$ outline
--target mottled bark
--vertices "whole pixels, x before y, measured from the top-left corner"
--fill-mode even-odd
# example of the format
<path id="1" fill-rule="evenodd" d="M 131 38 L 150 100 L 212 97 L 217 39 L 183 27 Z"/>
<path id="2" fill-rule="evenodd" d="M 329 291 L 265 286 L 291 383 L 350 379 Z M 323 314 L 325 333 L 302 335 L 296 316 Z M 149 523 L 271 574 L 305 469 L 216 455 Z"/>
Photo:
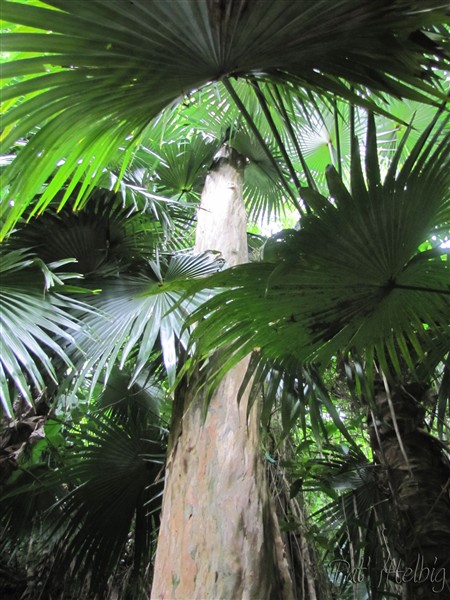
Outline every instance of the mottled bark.
<path id="1" fill-rule="evenodd" d="M 268 491 L 264 466 L 261 459 L 257 407 L 253 408 L 247 421 L 247 395 L 237 404 L 238 393 L 248 363 L 244 360 L 225 376 L 212 397 L 204 419 L 205 394 L 197 392 L 194 381 L 178 391 L 167 468 L 161 525 L 155 564 L 151 599 L 214 600 L 224 599 L 279 600 L 292 599 L 292 586 L 277 521 Z M 242 197 L 243 162 L 236 153 L 224 147 L 207 177 L 198 216 L 196 251 L 219 250 L 229 266 L 247 261 L 246 218 Z"/>
<path id="2" fill-rule="evenodd" d="M 377 412 L 371 433 L 371 441 L 375 456 L 383 468 L 381 482 L 391 503 L 394 529 L 389 531 L 389 539 L 394 542 L 396 554 L 385 568 L 386 572 L 390 570 L 392 579 L 403 584 L 405 598 L 411 600 L 450 599 L 450 465 L 445 450 L 439 441 L 427 433 L 425 419 L 426 387 L 414 384 L 399 387 L 390 391 L 380 384 L 375 397 Z"/>

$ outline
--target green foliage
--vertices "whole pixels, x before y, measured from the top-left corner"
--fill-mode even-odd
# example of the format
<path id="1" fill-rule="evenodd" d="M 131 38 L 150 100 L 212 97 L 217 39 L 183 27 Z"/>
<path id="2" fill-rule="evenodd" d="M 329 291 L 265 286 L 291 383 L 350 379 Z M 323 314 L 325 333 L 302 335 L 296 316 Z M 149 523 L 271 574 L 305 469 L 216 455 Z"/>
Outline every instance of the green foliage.
<path id="1" fill-rule="evenodd" d="M 105 597 L 113 576 L 114 585 L 125 594 L 134 589 L 134 597 L 138 598 L 148 576 L 147 567 L 155 544 L 162 493 L 166 433 L 159 419 L 159 407 L 163 392 L 148 374 L 130 386 L 129 377 L 116 371 L 94 403 L 98 408 L 89 410 L 81 403 L 63 423 L 57 416 L 45 423 L 37 442 L 29 440 L 24 446 L 17 467 L 4 486 L 1 498 L 2 555 L 7 556 L 15 545 L 14 553 L 35 572 L 33 585 L 39 584 L 41 594 L 63 594 L 70 598 L 75 593 L 87 593 L 92 597 Z M 13 563 L 4 561 L 3 569 L 11 568 Z"/>
<path id="2" fill-rule="evenodd" d="M 96 188 L 89 198 L 88 204 L 81 210 L 75 210 L 74 201 L 76 197 L 76 190 L 71 198 L 71 202 L 60 209 L 59 205 L 65 191 L 61 191 L 43 215 L 37 218 L 32 218 L 26 223 L 21 223 L 15 234 L 8 242 L 11 247 L 19 249 L 25 247 L 32 248 L 45 263 L 71 258 L 74 262 L 71 269 L 88 279 L 116 275 L 125 269 L 141 264 L 143 260 L 152 258 L 164 235 L 160 222 L 151 214 L 135 210 L 130 202 L 125 203 L 121 195 L 101 188 Z M 39 197 L 35 200 L 39 203 Z"/>
<path id="3" fill-rule="evenodd" d="M 450 303 L 448 249 L 435 244 L 431 250 L 423 251 L 423 242 L 431 239 L 436 231 L 448 231 L 450 219 L 449 173 L 450 137 L 448 130 L 440 137 L 442 125 L 431 138 L 429 127 L 417 142 L 407 161 L 399 168 L 401 146 L 394 156 L 387 174 L 382 181 L 378 162 L 374 123 L 371 118 L 368 129 L 364 176 L 356 144 L 353 153 L 350 192 L 332 166 L 327 172 L 330 200 L 323 197 L 317 213 L 302 219 L 300 231 L 277 236 L 277 262 L 243 265 L 214 276 L 206 285 L 227 289 L 214 296 L 190 319 L 199 321 L 194 336 L 200 352 L 205 356 L 226 345 L 230 348 L 228 361 L 223 362 L 220 375 L 255 348 L 259 348 L 262 359 L 275 359 L 317 361 L 324 367 L 336 352 L 350 350 L 376 352 L 382 368 L 400 374 L 400 355 L 410 369 L 414 369 L 414 354 L 422 360 L 433 345 L 438 347 L 442 359 L 448 348 L 449 333 L 447 325 Z"/>
<path id="4" fill-rule="evenodd" d="M 4 365 L 13 385 L 31 402 L 45 388 L 40 369 L 47 369 L 55 385 L 70 380 L 82 383 L 86 375 L 90 375 L 93 389 L 99 378 L 108 378 L 117 361 L 122 369 L 132 356 L 134 364 L 134 381 L 146 367 L 153 352 L 160 351 L 170 384 L 174 384 L 177 365 L 177 346 L 187 347 L 189 333 L 183 328 L 186 317 L 202 302 L 203 294 L 184 300 L 184 293 L 192 280 L 218 271 L 224 263 L 213 253 L 197 256 L 182 254 L 167 257 L 159 255 L 155 248 L 160 238 L 158 223 L 150 216 L 123 207 L 115 194 L 98 188 L 93 194 L 87 207 L 75 213 L 65 209 L 58 213 L 51 211 L 21 228 L 11 240 L 11 246 L 18 248 L 11 253 L 11 260 L 4 260 L 3 317 Z M 44 296 L 44 280 L 39 290 L 35 276 L 20 277 L 20 269 L 34 265 L 33 260 L 18 262 L 24 246 L 31 246 L 40 258 L 35 260 L 46 276 L 48 287 L 56 279 L 42 261 L 74 261 L 72 276 L 66 275 L 66 296 L 52 294 Z M 53 363 L 35 341 L 32 346 L 35 337 L 45 344 L 67 364 L 55 372 Z M 36 291 L 29 293 L 23 309 L 30 303 L 34 313 L 17 317 L 17 302 L 22 302 L 24 294 L 18 284 Z M 4 395 L 7 414 L 12 415 L 11 395 Z M 19 365 L 28 372 L 37 391 L 33 392 Z M 85 278 L 77 288 L 69 285 L 75 276 Z M 24 333 L 20 321 L 31 320 L 28 333 Z M 38 308 L 50 314 L 36 320 Z M 10 394 L 5 374 L 2 386 Z M 52 332 L 53 338 L 45 333 L 45 328 Z M 31 355 L 23 350 L 30 347 Z M 56 278 L 61 287 L 64 282 Z M 66 376 L 67 366 L 72 368 Z"/>
<path id="5" fill-rule="evenodd" d="M 2 17 L 11 30 L 3 35 L 2 49 L 12 57 L 3 66 L 3 75 L 10 83 L 3 88 L 3 97 L 9 106 L 2 123 L 5 129 L 2 152 L 8 152 L 23 137 L 29 138 L 6 171 L 4 181 L 16 203 L 1 210 L 5 221 L 2 234 L 7 234 L 44 183 L 55 173 L 52 183 L 45 190 L 40 206 L 44 207 L 69 180 L 72 186 L 83 180 L 78 196 L 80 202 L 99 183 L 103 170 L 115 156 L 121 155 L 121 174 L 129 163 L 146 127 L 161 111 L 179 98 L 183 91 L 197 89 L 212 81 L 242 78 L 252 83 L 262 79 L 291 83 L 303 90 L 327 95 L 331 92 L 355 102 L 374 106 L 373 101 L 357 92 L 365 87 L 376 93 L 383 92 L 425 101 L 444 97 L 435 85 L 437 69 L 449 65 L 441 46 L 449 43 L 444 30 L 431 36 L 423 29 L 441 26 L 449 17 L 438 0 L 418 0 L 407 5 L 399 0 L 380 5 L 366 2 L 362 11 L 359 0 L 319 1 L 313 5 L 307 0 L 286 4 L 264 0 L 248 4 L 244 13 L 234 3 L 227 9 L 201 1 L 174 0 L 169 5 L 163 0 L 116 1 L 96 0 L 85 3 L 50 0 L 37 4 L 2 0 Z M 34 172 L 33 179 L 20 176 L 28 169 Z"/>
<path id="6" fill-rule="evenodd" d="M 200 256 L 182 255 L 173 256 L 169 261 L 162 259 L 151 261 L 135 275 L 124 273 L 119 279 L 113 278 L 89 283 L 89 287 L 96 293 L 86 299 L 90 308 L 79 316 L 87 328 L 76 338 L 83 353 L 82 364 L 82 375 L 95 368 L 93 382 L 97 381 L 104 368 L 109 375 L 117 359 L 121 369 L 134 351 L 134 379 L 138 376 L 147 363 L 158 341 L 170 384 L 174 384 L 177 365 L 177 343 L 186 348 L 188 341 L 188 332 L 184 327 L 186 317 L 201 303 L 205 296 L 201 294 L 185 299 L 185 290 L 192 284 L 192 280 L 216 272 L 224 264 L 209 253 Z"/>
<path id="7" fill-rule="evenodd" d="M 10 236 L 2 258 L 2 354 L 0 374 L 3 410 L 11 420 L 7 432 L 34 431 L 18 450 L 7 435 L 1 452 L 4 480 L 0 521 L 5 535 L 2 556 L 14 551 L 26 567 L 36 565 L 48 594 L 104 596 L 112 591 L 138 599 L 147 586 L 158 516 L 165 431 L 157 415 L 171 413 L 167 394 L 186 358 L 194 368 L 221 349 L 219 360 L 210 361 L 206 383 L 211 389 L 230 367 L 252 351 L 251 367 L 240 391 L 254 378 L 251 402 L 262 400 L 262 420 L 268 428 L 279 422 L 282 431 L 275 445 L 280 449 L 290 433 L 302 439 L 290 465 L 293 497 L 304 494 L 314 509 L 331 497 L 333 503 L 320 507 L 311 536 L 319 546 L 346 561 L 378 561 L 381 524 L 390 524 L 384 505 L 377 505 L 376 470 L 366 457 L 367 445 L 354 407 L 370 408 L 370 378 L 373 362 L 394 378 L 435 376 L 441 384 L 434 412 L 443 438 L 450 394 L 448 360 L 450 299 L 448 249 L 450 218 L 450 136 L 445 118 L 433 118 L 436 104 L 446 99 L 440 85 L 448 68 L 448 11 L 439 0 L 333 1 L 214 3 L 204 0 L 91 0 L 87 2 L 2 0 L 5 117 L 4 121 L 1 202 L 2 236 Z M 244 191 L 250 216 L 259 223 L 295 209 L 295 228 L 276 234 L 261 247 L 261 239 L 250 241 L 264 260 L 214 275 L 223 265 L 216 255 L 191 256 L 196 202 L 215 153 L 226 141 L 246 160 Z M 342 371 L 327 367 L 349 353 L 353 387 L 342 392 Z M 22 399 L 39 411 L 46 401 L 56 409 L 49 420 L 19 413 Z M 44 553 L 40 566 L 30 547 L 58 553 L 55 560 Z M 72 260 L 70 277 L 58 270 Z M 286 530 L 299 526 L 295 519 L 286 520 Z M 366 118 L 366 108 L 379 116 Z M 88 396 L 95 406 L 86 410 Z"/>
<path id="8" fill-rule="evenodd" d="M 62 295 L 58 288 L 63 287 L 64 274 L 57 274 L 53 271 L 70 261 L 64 260 L 47 266 L 34 254 L 26 249 L 18 250 L 10 250 L 2 247 L 0 274 L 2 283 L 0 293 L 1 342 L 2 350 L 0 361 L 0 393 L 2 406 L 7 416 L 11 417 L 13 413 L 13 402 L 18 392 L 31 405 L 35 398 L 43 394 L 50 382 L 57 383 L 58 377 L 55 367 L 55 358 L 59 358 L 66 368 L 73 364 L 58 339 L 74 344 L 74 335 L 80 326 L 78 321 L 64 310 L 69 305 L 79 304 Z"/>

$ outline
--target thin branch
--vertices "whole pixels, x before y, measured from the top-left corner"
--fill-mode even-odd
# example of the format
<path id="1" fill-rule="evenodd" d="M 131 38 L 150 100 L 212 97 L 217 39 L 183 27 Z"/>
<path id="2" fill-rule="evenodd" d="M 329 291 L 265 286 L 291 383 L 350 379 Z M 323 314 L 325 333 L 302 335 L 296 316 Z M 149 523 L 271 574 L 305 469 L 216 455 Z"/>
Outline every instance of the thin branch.
<path id="1" fill-rule="evenodd" d="M 389 408 L 395 433 L 399 444 L 400 450 L 405 461 L 405 463 L 411 477 L 414 478 L 412 467 L 405 449 L 399 428 L 391 395 L 390 390 L 385 374 L 384 375 L 383 371 L 380 372 L 385 390 Z"/>

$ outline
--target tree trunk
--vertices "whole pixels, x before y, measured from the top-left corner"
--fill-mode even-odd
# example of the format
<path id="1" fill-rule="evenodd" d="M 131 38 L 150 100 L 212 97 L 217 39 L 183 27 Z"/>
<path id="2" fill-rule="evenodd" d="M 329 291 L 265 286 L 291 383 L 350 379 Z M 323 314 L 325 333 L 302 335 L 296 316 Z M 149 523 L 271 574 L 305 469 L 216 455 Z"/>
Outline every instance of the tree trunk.
<path id="1" fill-rule="evenodd" d="M 390 540 L 394 542 L 396 556 L 384 566 L 384 576 L 403 587 L 404 597 L 409 600 L 450 599 L 450 465 L 445 450 L 440 442 L 426 432 L 425 409 L 427 387 L 416 384 L 409 384 L 390 391 L 380 385 L 375 398 L 377 412 L 371 432 L 371 443 L 376 458 L 384 468 L 381 482 L 391 503 L 391 509 L 394 513 L 394 531 L 387 531 Z"/>
<path id="2" fill-rule="evenodd" d="M 291 580 L 277 521 L 268 490 L 264 466 L 260 454 L 258 412 L 255 404 L 247 421 L 247 398 L 245 394 L 238 406 L 237 396 L 248 363 L 244 360 L 225 376 L 211 398 L 205 419 L 205 394 L 198 391 L 193 380 L 177 393 L 167 465 L 161 524 L 155 562 L 151 599 L 214 600 L 264 599 L 289 600 L 293 597 Z M 247 261 L 246 217 L 242 196 L 243 161 L 234 151 L 224 146 L 206 179 L 198 216 L 196 251 L 201 252 L 208 249 L 220 251 L 230 267 Z"/>

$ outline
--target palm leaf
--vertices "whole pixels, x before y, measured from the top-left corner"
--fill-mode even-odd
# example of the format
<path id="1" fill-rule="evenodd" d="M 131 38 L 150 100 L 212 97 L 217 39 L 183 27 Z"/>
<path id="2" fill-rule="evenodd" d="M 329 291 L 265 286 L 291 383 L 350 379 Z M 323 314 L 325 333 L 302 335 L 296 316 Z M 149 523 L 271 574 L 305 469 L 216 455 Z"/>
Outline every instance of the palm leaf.
<path id="1" fill-rule="evenodd" d="M 70 300 L 59 293 L 49 292 L 49 288 L 56 283 L 63 283 L 44 263 L 25 250 L 7 250 L 2 253 L 1 269 L 0 312 L 2 354 L 0 358 L 0 392 L 3 409 L 8 417 L 12 418 L 13 412 L 12 401 L 18 392 L 30 405 L 36 398 L 45 392 L 49 381 L 58 382 L 63 373 L 57 373 L 54 363 L 56 358 L 60 359 L 66 368 L 72 364 L 63 345 L 74 342 L 74 337 L 80 326 L 77 320 L 64 310 L 70 305 L 79 307 L 79 303 Z"/>
<path id="2" fill-rule="evenodd" d="M 312 458 L 304 467 L 309 471 L 304 486 L 313 492 L 322 491 L 334 498 L 312 516 L 320 529 L 321 535 L 326 531 L 329 549 L 325 558 L 331 580 L 341 592 L 348 586 L 355 591 L 359 587 L 371 592 L 374 598 L 384 598 L 391 588 L 386 577 L 380 577 L 387 558 L 394 549 L 388 546 L 386 542 L 387 536 L 382 534 L 388 532 L 393 525 L 392 514 L 388 504 L 379 491 L 376 478 L 377 466 L 370 463 L 362 454 L 345 453 L 338 447 L 331 446 L 325 449 L 323 458 Z M 359 575 L 356 580 L 355 573 Z"/>
<path id="3" fill-rule="evenodd" d="M 247 409 L 249 413 L 257 398 L 261 398 L 261 422 L 264 427 L 269 427 L 273 414 L 280 414 L 283 433 L 281 441 L 290 433 L 299 422 L 306 434 L 306 421 L 308 420 L 316 442 L 319 448 L 328 441 L 326 422 L 330 417 L 333 424 L 354 451 L 359 451 L 356 443 L 340 416 L 338 411 L 321 375 L 314 366 L 306 366 L 290 357 L 285 360 L 274 361 L 265 359 L 261 352 L 256 352 L 252 355 L 246 375 L 242 383 L 239 395 L 238 401 L 251 380 L 253 380 Z"/>
<path id="4" fill-rule="evenodd" d="M 53 509 L 54 521 L 51 536 L 57 536 L 56 551 L 60 557 L 54 568 L 59 579 L 64 580 L 67 570 L 74 569 L 80 586 L 88 579 L 91 593 L 102 593 L 109 577 L 120 568 L 120 559 L 132 553 L 132 577 L 145 579 L 145 574 L 156 539 L 163 483 L 161 475 L 164 460 L 165 438 L 158 425 L 158 414 L 154 412 L 155 402 L 152 391 L 144 382 L 129 385 L 129 379 L 116 372 L 101 395 L 101 404 L 110 408 L 90 417 L 73 438 L 74 446 L 56 478 L 71 489 Z M 55 480 L 55 473 L 48 478 Z"/>
<path id="5" fill-rule="evenodd" d="M 223 85 L 217 83 L 212 90 L 210 85 L 198 92 L 191 93 L 184 102 L 172 111 L 165 111 L 163 118 L 150 126 L 144 135 L 143 143 L 149 146 L 156 147 L 160 161 L 152 173 L 153 190 L 157 193 L 171 197 L 198 198 L 208 169 L 212 165 L 214 157 L 225 141 L 244 157 L 247 164 L 244 174 L 244 196 L 249 217 L 257 221 L 272 214 L 279 215 L 283 213 L 286 202 L 286 185 L 288 174 L 273 136 L 249 86 L 237 85 L 240 100 L 245 104 L 245 110 L 251 113 L 253 126 L 260 139 L 244 124 L 235 105 Z"/>
<path id="6" fill-rule="evenodd" d="M 360 352 L 374 347 L 382 357 L 387 348 L 391 363 L 396 353 L 405 354 L 407 345 L 423 358 L 422 339 L 431 331 L 441 339 L 440 346 L 444 354 L 448 345 L 448 319 L 450 300 L 448 250 L 436 244 L 430 251 L 424 251 L 424 242 L 431 239 L 436 227 L 448 229 L 450 220 L 449 169 L 450 133 L 436 145 L 434 137 L 424 146 L 429 130 L 420 138 L 408 160 L 396 173 L 391 169 L 381 183 L 376 153 L 374 123 L 369 121 L 365 176 L 356 150 L 352 162 L 350 193 L 335 170 L 330 167 L 327 177 L 333 203 L 323 204 L 319 216 L 310 216 L 302 221 L 302 230 L 293 233 L 281 247 L 278 265 L 263 263 L 240 266 L 213 277 L 211 284 L 229 288 L 217 295 L 199 310 L 195 318 L 202 318 L 193 334 L 204 354 L 214 353 L 218 347 L 229 345 L 226 361 L 222 362 L 220 373 L 257 347 L 267 359 L 293 356 L 297 360 L 317 360 L 324 365 L 338 350 L 355 348 Z M 388 367 L 385 359 L 381 368 Z"/>
<path id="7" fill-rule="evenodd" d="M 140 213 L 131 212 L 117 201 L 117 194 L 98 189 L 92 194 L 92 201 L 81 211 L 74 213 L 64 208 L 60 213 L 49 212 L 17 231 L 11 239 L 11 244 L 20 247 L 30 245 L 45 260 L 76 259 L 76 269 L 85 275 L 83 303 L 73 301 L 76 315 L 82 325 L 65 351 L 80 371 L 74 379 L 80 384 L 92 368 L 92 391 L 104 369 L 107 381 L 117 359 L 122 369 L 127 361 L 135 362 L 135 379 L 143 371 L 156 347 L 161 350 L 170 383 L 174 382 L 177 363 L 176 344 L 187 345 L 188 333 L 183 327 L 186 317 L 201 303 L 202 295 L 189 301 L 181 299 L 190 278 L 203 277 L 220 269 L 223 263 L 212 254 L 200 256 L 177 255 L 168 260 L 160 259 L 152 246 L 155 240 L 155 221 Z M 79 298 L 82 290 L 77 288 L 76 293 Z M 50 361 L 46 369 L 54 369 Z M 58 346 L 51 338 L 48 343 Z"/>
<path id="8" fill-rule="evenodd" d="M 174 383 L 177 364 L 176 355 L 176 343 L 186 347 L 188 342 L 188 330 L 184 328 L 185 321 L 191 313 L 206 297 L 202 294 L 184 300 L 186 288 L 192 285 L 191 279 L 206 276 L 219 270 L 224 263 L 211 254 L 197 256 L 176 255 L 166 264 L 162 260 L 152 263 L 138 275 L 124 275 L 118 279 L 104 279 L 88 284 L 95 293 L 85 298 L 90 310 L 78 315 L 86 327 L 87 334 L 80 332 L 77 339 L 83 354 L 79 359 L 83 374 L 94 368 L 93 385 L 98 379 L 102 371 L 106 370 L 106 381 L 117 359 L 122 369 L 129 357 L 135 358 L 133 382 L 146 366 L 158 341 L 170 383 Z"/>
<path id="9" fill-rule="evenodd" d="M 3 538 L 2 549 L 10 557 L 18 550 L 25 553 L 27 565 L 33 563 L 33 555 L 40 557 L 35 566 L 35 579 L 41 587 L 40 593 L 69 595 L 87 589 L 100 596 L 111 586 L 126 594 L 147 584 L 148 566 L 156 540 L 163 483 L 163 468 L 166 434 L 159 416 L 161 403 L 167 394 L 147 373 L 130 386 L 130 374 L 115 370 L 102 391 L 94 396 L 94 412 L 78 409 L 65 417 L 47 421 L 42 427 L 40 439 L 30 442 L 20 454 L 18 467 L 3 486 L 1 498 Z M 36 426 L 35 417 L 30 419 L 32 425 Z M 67 573 L 74 573 L 74 577 L 67 578 Z"/>
<path id="10" fill-rule="evenodd" d="M 172 196 L 180 196 L 196 191 L 198 196 L 208 169 L 212 163 L 214 155 L 218 150 L 218 143 L 214 143 L 191 130 L 185 138 L 178 141 L 172 132 L 165 130 L 165 137 L 167 141 L 163 141 L 160 148 L 160 154 L 163 160 L 157 172 L 159 188 Z"/>
<path id="11" fill-rule="evenodd" d="M 439 44 L 419 30 L 446 22 L 448 15 L 438 0 L 422 0 L 407 4 L 399 0 L 377 4 L 355 0 L 340 0 L 333 3 L 323 0 L 313 5 L 308 1 L 285 4 L 266 0 L 218 6 L 203 0 L 173 0 L 170 5 L 162 0 L 115 1 L 93 0 L 88 3 L 68 3 L 63 0 L 48 0 L 40 6 L 3 0 L 2 14 L 4 21 L 35 29 L 31 31 L 5 33 L 3 37 L 3 52 L 29 53 L 29 58 L 14 59 L 3 65 L 3 76 L 12 80 L 3 90 L 4 101 L 17 99 L 4 116 L 5 137 L 4 146 L 7 152 L 18 140 L 39 128 L 7 169 L 4 180 L 15 203 L 13 207 L 4 206 L 3 236 L 9 231 L 39 189 L 53 174 L 58 163 L 55 185 L 48 186 L 42 200 L 42 208 L 68 179 L 86 181 L 80 192 L 80 200 L 99 181 L 102 171 L 118 148 L 124 148 L 123 163 L 129 162 L 144 129 L 155 116 L 183 93 L 224 77 L 274 78 L 321 92 L 332 92 L 346 98 L 358 99 L 342 78 L 357 86 L 421 100 L 443 96 L 434 85 L 436 68 L 449 64 L 439 46 L 447 42 L 444 33 L 439 34 Z M 33 170 L 34 178 L 22 178 L 25 168 Z"/>
<path id="12" fill-rule="evenodd" d="M 280 170 L 284 175 L 284 180 L 288 179 L 279 151 L 273 141 L 268 137 L 266 144 L 272 158 L 270 161 L 264 149 L 254 136 L 247 129 L 241 128 L 234 134 L 230 145 L 249 161 L 244 172 L 244 184 L 243 191 L 248 217 L 256 222 L 267 222 L 272 218 L 276 218 L 284 215 L 286 204 L 286 192 L 279 176 Z M 278 165 L 278 170 L 274 165 Z"/>
<path id="13" fill-rule="evenodd" d="M 13 248 L 31 247 L 43 261 L 48 262 L 64 259 L 75 259 L 74 270 L 88 277 L 94 273 L 97 278 L 101 272 L 117 272 L 154 256 L 156 245 L 163 236 L 162 229 L 153 216 L 137 211 L 132 207 L 124 205 L 120 195 L 104 189 L 96 188 L 91 195 L 89 204 L 79 211 L 73 212 L 71 206 L 65 206 L 59 213 L 53 206 L 41 217 L 33 219 L 27 224 L 20 227 L 10 239 L 9 244 Z M 57 195 L 55 204 L 64 195 L 64 191 Z"/>

